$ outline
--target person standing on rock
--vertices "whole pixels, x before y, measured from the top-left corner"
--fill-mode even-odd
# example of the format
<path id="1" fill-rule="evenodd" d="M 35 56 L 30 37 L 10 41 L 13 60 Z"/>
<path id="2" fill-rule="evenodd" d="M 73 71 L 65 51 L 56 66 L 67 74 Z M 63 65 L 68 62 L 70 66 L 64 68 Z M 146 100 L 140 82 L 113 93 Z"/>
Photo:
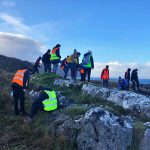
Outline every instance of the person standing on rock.
<path id="1" fill-rule="evenodd" d="M 75 50 L 74 51 L 73 55 L 71 55 L 67 58 L 68 66 L 68 67 L 71 71 L 71 79 L 74 81 L 76 81 L 78 67 L 79 65 L 79 59 L 80 53 Z"/>
<path id="2" fill-rule="evenodd" d="M 125 76 L 124 77 L 127 82 L 127 86 L 126 89 L 129 90 L 130 82 L 130 73 L 131 69 L 129 67 L 125 73 Z"/>
<path id="3" fill-rule="evenodd" d="M 23 69 L 17 71 L 12 80 L 12 84 L 11 88 L 12 87 L 14 102 L 14 107 L 15 115 L 20 115 L 20 111 L 21 113 L 24 117 L 26 115 L 25 108 L 25 93 L 29 83 L 29 79 L 32 72 L 32 70 L 31 69 L 27 69 L 27 67 L 26 67 L 22 68 Z M 20 102 L 20 110 L 18 108 L 18 102 Z"/>
<path id="4" fill-rule="evenodd" d="M 51 50 L 49 48 L 46 53 L 43 55 L 42 60 L 42 61 L 44 65 L 44 71 L 46 72 L 49 71 L 47 72 L 51 73 L 51 60 L 50 62 L 51 55 L 50 54 Z"/>
<path id="5" fill-rule="evenodd" d="M 139 88 L 139 84 L 138 73 L 138 69 L 134 69 L 132 72 L 131 76 L 131 80 L 133 85 L 133 89 L 135 92 L 136 88 L 137 86 L 137 90 L 141 90 Z"/>
<path id="6" fill-rule="evenodd" d="M 109 76 L 109 66 L 107 65 L 106 64 L 106 68 L 103 69 L 101 75 L 102 83 L 103 81 L 103 86 L 108 86 Z"/>
<path id="7" fill-rule="evenodd" d="M 60 62 L 61 57 L 60 54 L 60 49 L 61 45 L 59 44 L 57 44 L 53 49 L 51 53 L 51 60 L 50 58 L 52 65 L 53 63 L 53 73 L 55 73 L 56 74 L 58 66 L 58 65 Z"/>
<path id="8" fill-rule="evenodd" d="M 40 86 L 36 88 L 37 95 L 35 99 L 34 98 L 31 108 L 31 112 L 29 117 L 27 117 L 27 121 L 30 121 L 28 122 L 32 121 L 33 117 L 37 114 L 38 110 L 46 111 L 47 112 L 52 111 L 57 109 L 58 107 L 57 99 L 55 91 L 50 88 L 45 87 L 41 86 Z"/>
<path id="9" fill-rule="evenodd" d="M 93 61 L 92 51 L 90 50 L 85 54 L 84 55 L 84 56 L 82 60 L 82 66 L 84 70 L 84 79 L 83 77 L 84 83 L 86 79 L 86 75 L 88 75 L 88 82 L 90 82 L 91 70 L 92 69 L 94 69 L 94 59 Z"/>
<path id="10" fill-rule="evenodd" d="M 67 59 L 69 57 L 68 55 L 67 58 L 64 59 L 62 60 L 61 64 L 61 68 L 64 72 L 64 78 L 66 78 L 68 73 L 69 68 L 68 65 Z"/>
<path id="11" fill-rule="evenodd" d="M 39 71 L 38 68 L 40 67 L 40 63 L 41 57 L 39 57 L 36 61 L 34 65 L 32 74 L 36 73 L 36 71 L 39 75 Z"/>

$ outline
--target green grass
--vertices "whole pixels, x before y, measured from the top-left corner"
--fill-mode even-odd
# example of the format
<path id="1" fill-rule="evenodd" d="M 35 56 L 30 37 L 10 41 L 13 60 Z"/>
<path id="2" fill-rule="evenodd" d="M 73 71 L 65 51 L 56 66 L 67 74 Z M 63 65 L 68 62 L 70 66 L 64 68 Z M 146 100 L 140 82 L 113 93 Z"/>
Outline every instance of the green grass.
<path id="1" fill-rule="evenodd" d="M 49 133 L 49 126 L 54 123 L 48 121 L 49 114 L 44 112 L 39 112 L 34 121 L 30 124 L 24 122 L 24 118 L 14 116 L 12 101 L 9 96 L 10 92 L 10 82 L 12 77 L 11 74 L 6 74 L 8 73 L 4 72 L 0 77 L 5 79 L 0 84 L 3 88 L 0 94 L 0 149 L 16 150 L 41 149 L 47 150 L 48 149 L 65 150 L 69 149 L 73 150 L 77 147 L 76 143 L 71 143 L 67 140 L 63 134 L 59 137 L 54 136 L 53 134 Z M 85 114 L 88 108 L 80 106 L 80 104 L 87 104 L 97 106 L 101 106 L 107 110 L 118 116 L 130 114 L 135 117 L 136 122 L 134 127 L 133 138 L 133 144 L 130 150 L 137 150 L 139 146 L 140 140 L 142 139 L 145 129 L 143 122 L 150 121 L 142 114 L 135 114 L 131 112 L 127 111 L 111 102 L 102 99 L 94 98 L 88 95 L 82 94 L 81 90 L 81 86 L 77 87 L 63 88 L 58 86 L 54 86 L 53 83 L 56 78 L 61 79 L 63 77 L 53 74 L 44 73 L 39 75 L 34 75 L 38 79 L 33 79 L 30 83 L 30 90 L 33 89 L 37 85 L 41 85 L 50 87 L 57 91 L 62 91 L 67 98 L 72 100 L 77 105 L 72 108 L 68 108 L 57 110 L 59 112 L 69 116 L 75 118 L 81 115 Z M 30 112 L 31 105 L 31 101 L 26 96 L 26 108 L 27 112 Z"/>

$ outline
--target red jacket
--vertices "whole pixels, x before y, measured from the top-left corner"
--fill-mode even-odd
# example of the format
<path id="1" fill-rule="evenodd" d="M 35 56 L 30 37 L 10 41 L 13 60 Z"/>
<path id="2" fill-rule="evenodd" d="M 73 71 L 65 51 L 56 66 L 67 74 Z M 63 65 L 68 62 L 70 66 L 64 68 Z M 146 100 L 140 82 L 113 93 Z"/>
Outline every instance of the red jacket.
<path id="1" fill-rule="evenodd" d="M 102 73 L 101 74 L 101 79 L 108 80 L 109 80 L 109 69 L 105 69 L 107 68 L 103 69 Z"/>

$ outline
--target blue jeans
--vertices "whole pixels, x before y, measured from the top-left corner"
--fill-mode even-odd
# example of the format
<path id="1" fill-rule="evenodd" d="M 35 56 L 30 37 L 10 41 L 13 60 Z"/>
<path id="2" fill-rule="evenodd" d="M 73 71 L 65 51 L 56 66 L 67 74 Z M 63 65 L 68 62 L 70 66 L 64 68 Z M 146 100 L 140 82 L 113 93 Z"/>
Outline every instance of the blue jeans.
<path id="1" fill-rule="evenodd" d="M 53 73 L 55 73 L 56 74 L 58 66 L 59 63 L 54 63 L 53 66 Z"/>

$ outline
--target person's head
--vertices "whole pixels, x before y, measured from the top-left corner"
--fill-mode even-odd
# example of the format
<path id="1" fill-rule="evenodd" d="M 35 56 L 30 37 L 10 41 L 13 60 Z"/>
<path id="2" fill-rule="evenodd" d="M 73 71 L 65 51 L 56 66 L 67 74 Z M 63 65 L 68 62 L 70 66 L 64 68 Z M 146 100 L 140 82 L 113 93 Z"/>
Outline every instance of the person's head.
<path id="1" fill-rule="evenodd" d="M 40 60 L 41 60 L 41 57 L 37 58 Z"/>
<path id="2" fill-rule="evenodd" d="M 109 69 L 109 67 L 110 66 L 106 65 L 106 69 Z"/>
<path id="3" fill-rule="evenodd" d="M 69 57 L 68 55 L 67 58 Z"/>
<path id="4" fill-rule="evenodd" d="M 119 79 L 119 80 L 120 82 L 122 78 L 121 77 L 120 75 L 118 79 Z"/>
<path id="5" fill-rule="evenodd" d="M 126 70 L 130 72 L 132 70 L 129 68 Z"/>
<path id="6" fill-rule="evenodd" d="M 74 52 L 77 52 L 76 48 L 75 50 L 74 48 Z"/>
<path id="7" fill-rule="evenodd" d="M 136 72 L 139 70 L 136 68 L 135 71 Z"/>
<path id="8" fill-rule="evenodd" d="M 89 49 L 87 53 L 92 54 L 92 51 L 90 50 Z"/>
<path id="9" fill-rule="evenodd" d="M 52 51 L 49 49 L 48 48 L 47 53 L 50 53 Z"/>
<path id="10" fill-rule="evenodd" d="M 58 44 L 54 47 L 59 48 L 62 46 L 59 44 Z"/>

